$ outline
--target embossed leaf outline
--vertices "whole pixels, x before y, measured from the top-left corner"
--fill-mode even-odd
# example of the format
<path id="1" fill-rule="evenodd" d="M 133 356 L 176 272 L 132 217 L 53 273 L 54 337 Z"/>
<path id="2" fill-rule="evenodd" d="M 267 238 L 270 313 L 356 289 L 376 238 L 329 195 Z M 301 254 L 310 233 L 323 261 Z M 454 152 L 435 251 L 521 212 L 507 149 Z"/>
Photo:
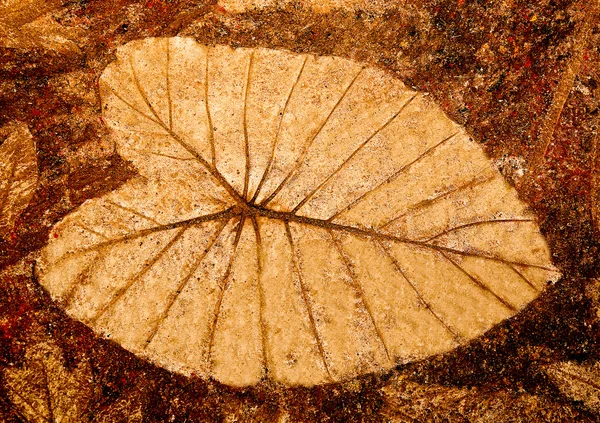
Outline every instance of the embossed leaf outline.
<path id="1" fill-rule="evenodd" d="M 440 421 L 453 422 L 505 422 L 514 421 L 515 416 L 527 416 L 528 421 L 589 421 L 574 409 L 565 407 L 563 402 L 551 400 L 546 396 L 524 392 L 515 393 L 509 389 L 491 390 L 480 387 L 460 387 L 431 384 L 420 384 L 403 377 L 393 378 L 382 389 L 384 406 L 381 410 L 382 421 L 419 423 Z"/>
<path id="2" fill-rule="evenodd" d="M 28 422 L 43 423 L 76 422 L 85 421 L 85 416 L 88 411 L 87 407 L 94 394 L 91 370 L 89 363 L 83 362 L 73 369 L 67 369 L 64 365 L 60 348 L 51 342 L 43 342 L 30 348 L 26 354 L 25 361 L 20 367 L 8 367 L 3 371 L 4 382 L 8 397 L 14 405 L 19 414 Z"/>
<path id="3" fill-rule="evenodd" d="M 566 361 L 554 363 L 546 367 L 545 370 L 550 379 L 565 396 L 570 400 L 581 401 L 586 408 L 595 413 L 600 413 L 600 384 L 599 380 L 600 372 L 600 363 L 596 362 L 579 363 Z"/>
<path id="4" fill-rule="evenodd" d="M 40 48 L 62 52 L 76 52 L 80 50 L 74 41 L 83 32 L 79 29 L 66 28 L 53 19 L 50 12 L 66 2 L 61 0 L 46 0 L 42 2 L 35 0 L 2 0 L 0 4 L 0 47 L 24 49 Z"/>
<path id="5" fill-rule="evenodd" d="M 37 187 L 39 178 L 35 143 L 26 123 L 12 123 L 0 128 L 0 139 L 3 134 L 7 135 L 0 147 L 0 236 L 5 238 L 9 236 L 19 216 L 29 204 Z"/>
<path id="6" fill-rule="evenodd" d="M 496 323 L 515 314 L 558 275 L 534 218 L 476 143 L 424 94 L 416 93 L 382 71 L 337 57 L 320 57 L 275 50 L 202 46 L 192 39 L 178 37 L 137 40 L 122 47 L 99 79 L 104 120 L 111 128 L 120 155 L 136 167 L 140 176 L 101 198 L 90 200 L 55 226 L 39 261 L 40 281 L 69 314 L 125 348 L 173 371 L 210 377 L 230 385 L 247 386 L 268 379 L 292 385 L 310 385 L 338 381 L 446 351 L 485 332 Z"/>

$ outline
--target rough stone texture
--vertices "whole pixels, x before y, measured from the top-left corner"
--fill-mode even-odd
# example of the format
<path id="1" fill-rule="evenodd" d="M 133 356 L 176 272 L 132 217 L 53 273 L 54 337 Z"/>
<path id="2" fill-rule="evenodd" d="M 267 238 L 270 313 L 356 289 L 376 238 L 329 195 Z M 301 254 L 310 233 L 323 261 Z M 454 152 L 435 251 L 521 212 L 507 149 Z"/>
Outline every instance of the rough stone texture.
<path id="1" fill-rule="evenodd" d="M 238 13 L 267 8 L 275 8 L 284 9 L 295 4 L 299 4 L 306 8 L 309 8 L 316 12 L 325 13 L 338 9 L 346 10 L 351 12 L 358 11 L 364 11 L 372 13 L 382 13 L 389 9 L 392 9 L 399 6 L 400 2 L 396 0 L 320 0 L 306 0 L 302 2 L 295 2 L 292 0 L 219 0 L 218 5 L 228 12 L 233 13 Z"/>
<path id="2" fill-rule="evenodd" d="M 317 13 L 293 3 L 283 10 L 263 9 L 237 15 L 213 4 L 182 1 L 100 1 L 72 1 L 51 11 L 52 19 L 65 28 L 79 30 L 71 36 L 78 49 L 60 50 L 45 46 L 0 49 L 0 126 L 15 121 L 26 122 L 36 143 L 40 174 L 39 188 L 7 239 L 0 240 L 0 264 L 3 268 L 0 325 L 0 365 L 5 369 L 28 369 L 29 351 L 41 342 L 54 341 L 64 356 L 59 362 L 71 373 L 90 364 L 93 391 L 84 420 L 117 421 L 125 414 L 144 417 L 145 421 L 210 421 L 236 418 L 247 421 L 381 421 L 384 415 L 401 421 L 446 419 L 456 422 L 491 415 L 497 420 L 546 421 L 597 421 L 596 412 L 567 394 L 545 370 L 554 363 L 578 361 L 591 368 L 599 359 L 597 297 L 590 281 L 598 276 L 597 166 L 598 66 L 599 62 L 597 4 L 591 1 L 531 2 L 408 1 L 380 15 L 358 10 Z M 113 343 L 97 339 L 89 329 L 64 315 L 32 276 L 33 253 L 46 244 L 52 226 L 88 199 L 99 197 L 121 186 L 137 172 L 117 154 L 101 121 L 98 77 L 113 59 L 116 48 L 135 38 L 176 35 L 193 36 L 202 44 L 279 48 L 322 55 L 333 54 L 385 69 L 412 88 L 426 92 L 483 147 L 537 217 L 563 278 L 523 311 L 471 343 L 450 353 L 401 367 L 385 375 L 367 376 L 343 383 L 309 388 L 287 388 L 266 383 L 252 388 L 234 389 L 215 383 L 169 373 L 131 355 Z M 9 397 L 5 375 L 0 386 L 0 407 L 5 421 L 24 421 L 23 413 Z M 457 390 L 473 396 L 460 407 L 456 406 Z M 499 391 L 511 399 L 498 404 L 493 397 Z M 393 383 L 389 376 L 407 379 L 415 385 Z M 404 394 L 405 401 L 390 400 Z M 424 406 L 415 410 L 416 400 Z"/>

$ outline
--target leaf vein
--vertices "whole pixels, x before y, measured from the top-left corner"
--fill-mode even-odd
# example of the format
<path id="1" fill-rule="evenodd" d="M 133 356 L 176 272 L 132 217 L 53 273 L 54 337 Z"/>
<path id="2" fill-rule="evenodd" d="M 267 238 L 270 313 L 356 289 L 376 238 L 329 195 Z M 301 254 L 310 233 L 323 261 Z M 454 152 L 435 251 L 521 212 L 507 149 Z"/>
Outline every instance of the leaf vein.
<path id="1" fill-rule="evenodd" d="M 309 151 L 315 140 L 329 121 L 332 115 L 333 115 L 354 85 L 359 76 L 363 73 L 364 68 L 363 66 L 353 78 L 350 83 L 346 88 L 343 93 L 317 130 L 306 142 L 300 155 L 295 161 L 292 168 L 276 188 L 260 205 L 265 206 L 274 198 L 275 198 L 280 191 L 291 178 L 296 174 Z"/>
<path id="2" fill-rule="evenodd" d="M 562 368 L 555 368 L 556 371 L 566 376 L 568 376 L 574 379 L 579 382 L 589 386 L 597 390 L 600 390 L 600 384 L 585 376 L 579 375 L 575 373 L 561 369 Z"/>
<path id="3" fill-rule="evenodd" d="M 332 221 L 341 214 L 349 210 L 361 201 L 367 196 L 374 193 L 383 186 L 389 183 L 410 169 L 414 165 L 432 154 L 436 149 L 455 137 L 460 132 L 457 132 L 445 138 L 437 144 L 426 150 L 411 162 L 401 168 L 383 181 L 374 188 L 364 193 L 349 204 L 338 211 L 326 221 Z"/>
<path id="4" fill-rule="evenodd" d="M 457 193 L 459 193 L 467 189 L 477 187 L 495 179 L 498 176 L 493 174 L 486 177 L 481 177 L 478 175 L 464 183 L 456 187 L 453 187 L 442 192 L 432 198 L 428 198 L 408 207 L 406 211 L 398 216 L 395 217 L 380 227 L 379 228 L 380 230 L 390 226 L 404 217 L 414 215 L 414 213 L 421 209 L 429 207 L 446 198 Z M 487 167 L 484 171 L 489 169 Z"/>
<path id="5" fill-rule="evenodd" d="M 215 143 L 214 130 L 210 108 L 209 103 L 209 56 L 210 50 L 205 48 L 206 54 L 205 81 L 205 106 L 207 118 L 209 141 L 211 152 L 211 161 L 213 169 L 217 169 L 216 162 L 216 152 Z"/>
<path id="6" fill-rule="evenodd" d="M 243 117 L 244 148 L 245 160 L 245 165 L 244 186 L 242 196 L 244 200 L 247 198 L 249 184 L 250 168 L 251 163 L 250 162 L 249 139 L 248 132 L 247 111 L 248 107 L 248 97 L 252 74 L 252 70 L 254 61 L 254 49 L 250 55 L 244 92 Z"/>
<path id="7" fill-rule="evenodd" d="M 151 112 L 156 119 L 156 123 L 163 127 L 163 129 L 169 133 L 174 140 L 196 158 L 196 159 L 212 176 L 232 197 L 237 202 L 241 204 L 245 202 L 243 200 L 237 192 L 219 171 L 204 159 L 198 151 L 188 144 L 178 135 L 174 131 L 170 130 L 160 118 L 148 98 L 141 85 L 131 59 L 130 62 L 130 66 L 136 87 Z"/>
<path id="8" fill-rule="evenodd" d="M 303 216 L 299 216 L 284 212 L 277 212 L 272 210 L 257 208 L 257 214 L 266 217 L 286 222 L 291 222 L 331 229 L 351 234 L 355 234 L 364 237 L 403 243 L 440 251 L 444 251 L 461 255 L 473 256 L 503 263 L 535 268 L 551 271 L 555 271 L 556 269 L 540 265 L 509 260 L 479 251 L 475 250 L 465 251 L 439 245 L 432 244 L 422 241 L 405 238 L 375 231 L 375 230 L 343 225 L 334 223 L 327 220 L 316 219 Z"/>
<path id="9" fill-rule="evenodd" d="M 508 218 L 506 219 L 498 219 L 482 220 L 468 223 L 456 226 L 443 231 L 423 241 L 426 242 L 430 242 L 443 236 L 456 231 L 466 228 L 481 225 L 501 223 L 506 223 L 529 222 L 535 222 L 535 219 L 523 218 Z"/>
<path id="10" fill-rule="evenodd" d="M 336 238 L 332 230 L 328 228 L 328 232 L 339 255 L 343 262 L 349 274 L 351 281 L 351 285 L 360 298 L 364 308 L 373 326 L 374 331 L 385 352 L 387 358 L 391 363 L 393 360 L 390 354 L 382 333 L 377 324 L 370 305 L 366 298 L 365 293 L 358 279 L 358 276 L 352 267 L 348 256 L 344 250 L 338 237 Z"/>
<path id="11" fill-rule="evenodd" d="M 335 171 L 331 174 L 297 204 L 292 211 L 292 214 L 296 212 L 307 202 L 341 170 L 373 139 L 393 122 L 401 113 L 417 96 L 417 94 L 415 94 L 406 102 L 401 106 L 399 110 L 380 127 L 375 131 L 363 142 L 337 167 Z"/>
<path id="12" fill-rule="evenodd" d="M 258 221 L 256 217 L 252 215 L 251 219 L 255 233 L 256 243 L 257 265 L 257 269 L 258 273 L 257 278 L 257 285 L 259 297 L 259 318 L 261 329 L 261 337 L 263 353 L 263 366 L 267 375 L 269 371 L 269 357 L 268 350 L 267 325 L 265 319 L 265 313 L 266 301 L 264 287 L 262 281 L 262 271 L 263 271 L 261 259 L 262 245 L 262 241 L 260 233 L 260 229 Z"/>
<path id="13" fill-rule="evenodd" d="M 89 323 L 93 325 L 123 297 L 130 288 L 146 274 L 183 235 L 188 228 L 184 227 L 176 233 L 169 242 L 156 254 L 153 257 L 142 264 L 142 268 L 131 277 L 123 287 L 116 291 L 113 296 L 106 305 L 99 310 L 90 320 Z"/>
<path id="14" fill-rule="evenodd" d="M 46 396 L 46 402 L 49 412 L 49 421 L 52 423 L 56 422 L 54 410 L 52 394 L 50 389 L 49 382 L 48 374 L 46 365 L 42 360 L 41 366 L 42 372 L 42 376 L 44 380 L 44 388 Z"/>
<path id="15" fill-rule="evenodd" d="M 300 294 L 306 308 L 310 325 L 314 335 L 317 348 L 329 379 L 333 381 L 334 379 L 331 374 L 324 350 L 323 344 L 317 328 L 312 307 L 310 301 L 308 291 L 304 283 L 299 262 L 299 253 L 295 247 L 289 223 L 286 220 L 285 225 L 286 235 L 292 251 L 294 270 L 297 276 L 300 289 Z"/>
<path id="16" fill-rule="evenodd" d="M 181 293 L 185 288 L 194 274 L 198 269 L 206 256 L 215 244 L 218 238 L 229 221 L 229 219 L 223 221 L 221 225 L 215 233 L 209 242 L 208 248 L 204 250 L 192 266 L 190 270 L 178 285 L 175 291 L 174 295 L 172 295 L 166 307 L 157 320 L 155 325 L 152 329 L 144 347 L 145 350 L 155 337 L 162 324 L 167 318 L 172 307 L 175 303 Z"/>
<path id="17" fill-rule="evenodd" d="M 150 217 L 143 214 L 143 213 L 139 212 L 132 208 L 124 206 L 113 201 L 106 199 L 105 202 L 115 207 L 119 208 L 123 210 L 131 213 L 146 220 L 159 226 L 162 224 Z"/>
<path id="18" fill-rule="evenodd" d="M 64 260 L 84 254 L 101 250 L 106 247 L 117 245 L 124 242 L 146 236 L 156 232 L 174 229 L 184 226 L 190 226 L 213 220 L 233 217 L 237 211 L 232 207 L 228 209 L 217 213 L 202 216 L 182 221 L 146 229 L 104 242 L 96 244 L 92 246 L 73 251 L 69 251 L 51 265 L 55 265 Z"/>
<path id="19" fill-rule="evenodd" d="M 516 312 L 517 308 L 504 299 L 494 292 L 491 288 L 474 276 L 472 275 L 457 262 L 444 252 L 440 252 L 441 255 L 464 275 L 483 291 L 488 293 L 492 295 L 495 299 L 511 312 Z"/>
<path id="20" fill-rule="evenodd" d="M 505 265 L 508 267 L 515 273 L 519 276 L 519 278 L 523 280 L 524 282 L 538 293 L 541 291 L 527 278 L 523 275 L 523 273 L 518 270 L 514 265 L 509 264 Z"/>
<path id="21" fill-rule="evenodd" d="M 386 248 L 380 240 L 375 242 L 384 253 L 391 261 L 396 271 L 411 287 L 424 307 L 428 310 L 439 323 L 452 337 L 454 341 L 459 344 L 463 341 L 462 336 L 457 333 L 449 324 L 445 322 L 443 318 L 434 310 L 432 305 L 427 301 L 425 299 L 416 286 L 408 277 L 402 269 L 399 263 L 391 253 L 388 248 Z"/>
<path id="22" fill-rule="evenodd" d="M 170 44 L 170 39 L 166 39 L 166 88 L 168 107 L 168 114 L 169 130 L 172 131 L 173 129 L 173 124 L 172 109 L 173 107 L 171 93 L 170 68 L 171 57 Z"/>
<path id="23" fill-rule="evenodd" d="M 209 368 L 212 372 L 213 363 L 212 359 L 214 343 L 217 327 L 225 293 L 229 287 L 230 283 L 229 278 L 241 236 L 245 220 L 245 216 L 243 214 L 240 218 L 236 231 L 236 235 L 233 244 L 231 256 L 226 269 L 219 283 L 220 292 L 213 314 L 213 319 L 209 328 L 209 336 L 207 350 L 207 360 L 209 364 Z"/>
<path id="24" fill-rule="evenodd" d="M 272 146 L 267 164 L 257 187 L 253 196 L 249 202 L 254 204 L 261 190 L 264 183 L 265 183 L 272 166 L 276 149 L 278 143 L 282 125 L 291 98 L 300 80 L 308 60 L 310 56 L 306 56 L 302 64 L 295 81 L 291 88 L 281 113 L 275 137 Z"/>

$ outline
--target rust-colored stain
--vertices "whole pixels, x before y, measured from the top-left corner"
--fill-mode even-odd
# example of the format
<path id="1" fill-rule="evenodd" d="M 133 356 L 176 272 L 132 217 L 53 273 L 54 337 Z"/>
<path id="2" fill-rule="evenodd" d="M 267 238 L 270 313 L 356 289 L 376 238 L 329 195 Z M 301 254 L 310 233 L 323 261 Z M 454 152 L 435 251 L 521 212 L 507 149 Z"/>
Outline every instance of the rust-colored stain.
<path id="1" fill-rule="evenodd" d="M 182 421 L 473 421 L 592 422 L 600 419 L 599 278 L 598 95 L 600 31 L 596 1 L 535 2 L 508 0 L 483 3 L 467 1 L 398 1 L 379 9 L 364 5 L 314 9 L 297 1 L 234 12 L 216 2 L 100 0 L 50 3 L 42 10 L 32 1 L 0 2 L 0 147 L 12 152 L 0 158 L 3 167 L 21 175 L 17 182 L 1 183 L 0 250 L 0 413 L 4 421 L 145 422 Z M 183 375 L 147 362 L 67 315 L 60 303 L 53 301 L 36 264 L 41 250 L 62 235 L 51 230 L 62 220 L 84 208 L 86 200 L 101 198 L 127 185 L 139 175 L 134 163 L 121 156 L 103 115 L 99 79 L 119 48 L 134 40 L 174 36 L 193 39 L 201 45 L 286 50 L 298 55 L 335 56 L 376 68 L 432 100 L 478 143 L 530 210 L 547 241 L 552 260 L 563 276 L 522 310 L 475 339 L 445 353 L 344 380 L 307 387 L 292 387 L 267 379 L 247 387 L 234 388 L 193 372 Z M 248 213 L 248 232 L 254 231 L 259 212 Z M 35 147 L 38 173 L 33 172 L 34 158 L 27 150 Z M 243 193 L 249 193 L 249 180 L 240 181 Z M 289 222 L 285 237 L 294 237 Z"/>

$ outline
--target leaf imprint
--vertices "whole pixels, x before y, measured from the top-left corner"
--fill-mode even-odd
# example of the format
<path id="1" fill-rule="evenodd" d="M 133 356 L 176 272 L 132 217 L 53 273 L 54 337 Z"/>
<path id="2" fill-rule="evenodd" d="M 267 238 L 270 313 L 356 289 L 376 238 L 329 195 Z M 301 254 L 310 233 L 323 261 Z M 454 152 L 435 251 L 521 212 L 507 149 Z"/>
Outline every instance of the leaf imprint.
<path id="1" fill-rule="evenodd" d="M 210 377 L 233 386 L 248 386 L 267 379 L 291 385 L 312 385 L 342 380 L 444 352 L 476 337 L 523 308 L 559 275 L 533 215 L 462 127 L 451 121 L 428 97 L 411 90 L 382 71 L 340 58 L 296 54 L 285 51 L 202 46 L 192 39 L 178 37 L 137 40 L 118 48 L 117 60 L 105 69 L 99 81 L 104 120 L 111 130 L 120 155 L 134 164 L 140 175 L 106 196 L 88 201 L 57 224 L 39 260 L 39 280 L 70 314 L 127 349 L 173 371 Z"/>
<path id="2" fill-rule="evenodd" d="M 38 172 L 36 150 L 33 138 L 26 125 L 21 123 L 12 123 L 0 129 L 0 238 L 9 236 L 17 218 L 29 204 L 38 184 Z M 8 134 L 6 138 L 2 136 Z"/>

